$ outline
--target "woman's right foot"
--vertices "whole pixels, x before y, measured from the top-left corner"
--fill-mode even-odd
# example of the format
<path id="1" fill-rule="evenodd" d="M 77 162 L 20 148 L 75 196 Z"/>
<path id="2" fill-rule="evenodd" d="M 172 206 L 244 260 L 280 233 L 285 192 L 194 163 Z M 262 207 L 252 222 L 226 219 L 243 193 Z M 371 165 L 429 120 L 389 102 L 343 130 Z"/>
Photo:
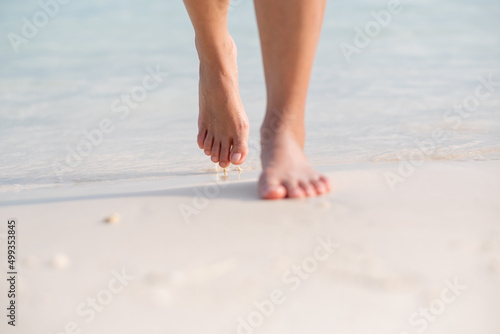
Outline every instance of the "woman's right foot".
<path id="1" fill-rule="evenodd" d="M 200 63 L 199 100 L 199 112 L 198 125 L 199 131 L 197 139 L 198 145 L 211 159 L 214 163 L 218 163 L 222 167 L 228 167 L 230 163 L 240 166 L 245 160 L 248 153 L 248 144 L 249 124 L 240 97 L 238 87 L 238 71 L 236 58 L 237 54 L 236 47 L 232 38 L 228 35 L 224 42 L 217 46 L 209 45 L 208 47 L 197 41 L 196 42 Z"/>

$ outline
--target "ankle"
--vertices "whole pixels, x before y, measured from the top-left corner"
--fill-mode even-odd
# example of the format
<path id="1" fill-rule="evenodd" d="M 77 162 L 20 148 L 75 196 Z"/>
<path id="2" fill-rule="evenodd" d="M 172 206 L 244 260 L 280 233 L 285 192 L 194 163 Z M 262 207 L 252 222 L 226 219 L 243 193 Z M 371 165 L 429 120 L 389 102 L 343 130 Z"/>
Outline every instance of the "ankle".
<path id="1" fill-rule="evenodd" d="M 260 129 L 261 139 L 261 144 L 263 145 L 271 143 L 282 138 L 288 140 L 294 140 L 302 147 L 304 147 L 305 139 L 305 126 L 303 118 L 300 118 L 291 114 L 278 114 L 268 112 Z"/>
<path id="2" fill-rule="evenodd" d="M 227 62 L 227 58 L 235 53 L 235 46 L 233 41 L 228 32 L 224 34 L 216 37 L 212 36 L 195 36 L 195 43 L 198 54 L 199 59 L 201 65 L 215 66 L 219 66 L 223 65 Z"/>

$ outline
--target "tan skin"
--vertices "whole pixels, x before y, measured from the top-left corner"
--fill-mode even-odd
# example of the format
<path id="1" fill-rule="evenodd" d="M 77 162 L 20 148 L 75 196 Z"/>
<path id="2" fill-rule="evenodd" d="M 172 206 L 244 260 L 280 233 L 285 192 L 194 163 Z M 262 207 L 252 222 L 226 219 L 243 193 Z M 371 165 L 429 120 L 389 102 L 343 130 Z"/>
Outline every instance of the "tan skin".
<path id="1" fill-rule="evenodd" d="M 259 195 L 265 199 L 298 198 L 320 195 L 330 191 L 329 180 L 312 168 L 303 152 L 305 137 L 305 126 L 304 122 L 306 98 L 313 64 L 320 33 L 326 0 L 254 0 L 258 20 L 267 91 L 267 110 L 261 129 L 261 157 L 263 170 L 259 182 Z M 238 165 L 243 163 L 248 153 L 248 121 L 239 95 L 236 56 L 236 47 L 227 29 L 227 18 L 230 0 L 184 0 L 195 31 L 195 41 L 200 61 L 200 72 L 199 95 L 200 103 L 198 144 L 201 149 L 222 167 L 227 167 L 231 163 Z"/>

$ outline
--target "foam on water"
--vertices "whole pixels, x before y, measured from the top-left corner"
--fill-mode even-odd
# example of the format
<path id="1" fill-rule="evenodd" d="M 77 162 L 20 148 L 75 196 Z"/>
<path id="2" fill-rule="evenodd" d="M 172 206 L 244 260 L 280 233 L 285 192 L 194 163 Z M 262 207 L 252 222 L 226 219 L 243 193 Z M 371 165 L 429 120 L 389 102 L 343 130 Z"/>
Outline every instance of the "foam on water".
<path id="1" fill-rule="evenodd" d="M 196 146 L 197 92 L 197 58 L 193 44 L 194 35 L 181 1 L 117 2 L 92 0 L 84 2 L 70 2 L 16 54 L 6 37 L 0 41 L 0 94 L 2 105 L 0 112 L 0 191 L 109 180 L 180 177 L 213 172 L 213 165 Z M 357 0 L 341 4 L 329 2 L 309 96 L 307 118 L 307 152 L 313 164 L 339 164 L 406 160 L 409 156 L 431 160 L 491 160 L 500 158 L 500 86 L 466 117 L 457 117 L 452 108 L 474 94 L 480 78 L 492 75 L 495 81 L 500 81 L 500 4 L 494 0 L 484 0 L 472 3 L 461 1 L 405 1 L 402 13 L 392 18 L 389 24 L 348 62 L 338 47 L 342 42 L 353 44 L 354 26 L 362 27 L 374 18 L 369 13 L 387 8 L 387 1 L 367 1 Z M 258 130 L 265 106 L 265 92 L 256 23 L 251 0 L 234 1 L 230 15 L 230 29 L 239 48 L 240 83 L 242 98 L 251 123 L 251 154 L 243 169 L 258 169 Z M 157 67 L 169 74 L 124 120 L 112 110 L 112 103 L 141 83 L 148 70 Z M 4 37 L 10 32 L 20 34 L 23 17 L 30 17 L 40 9 L 37 0 L 0 3 L 0 31 Z M 112 120 L 115 127 L 93 151 L 73 168 L 65 163 L 68 147 L 73 150 L 85 137 L 84 132 L 98 128 L 103 117 Z M 448 134 L 427 154 L 422 156 L 419 144 L 430 139 L 437 129 Z M 54 171 L 54 164 L 66 166 L 59 174 Z"/>

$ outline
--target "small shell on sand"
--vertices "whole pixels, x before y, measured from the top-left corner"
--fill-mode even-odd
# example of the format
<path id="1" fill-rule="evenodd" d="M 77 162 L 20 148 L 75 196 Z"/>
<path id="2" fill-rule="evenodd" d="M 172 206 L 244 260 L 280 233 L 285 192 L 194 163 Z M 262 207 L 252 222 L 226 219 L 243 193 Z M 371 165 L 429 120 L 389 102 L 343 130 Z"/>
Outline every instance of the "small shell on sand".
<path id="1" fill-rule="evenodd" d="M 119 222 L 121 218 L 119 214 L 115 213 L 108 216 L 109 217 L 104 218 L 104 222 L 111 224 L 115 224 Z"/>
<path id="2" fill-rule="evenodd" d="M 71 260 L 67 255 L 63 254 L 57 254 L 51 259 L 50 264 L 53 269 L 57 269 L 59 270 L 67 268 L 71 264 Z"/>

